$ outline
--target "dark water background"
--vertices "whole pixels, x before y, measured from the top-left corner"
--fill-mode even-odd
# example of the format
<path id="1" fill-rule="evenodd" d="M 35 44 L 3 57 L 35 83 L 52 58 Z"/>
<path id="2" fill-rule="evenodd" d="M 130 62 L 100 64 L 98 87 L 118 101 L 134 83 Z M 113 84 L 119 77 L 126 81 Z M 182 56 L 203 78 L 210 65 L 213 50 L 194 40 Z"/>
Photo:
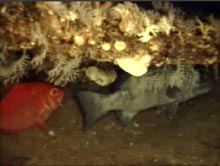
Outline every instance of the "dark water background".
<path id="1" fill-rule="evenodd" d="M 220 12 L 220 1 L 168 1 L 173 3 L 175 7 L 182 9 L 186 14 L 191 15 L 203 15 L 205 16 L 209 14 L 214 14 L 214 15 L 219 17 L 220 15 L 219 10 Z M 151 9 L 151 2 L 141 1 L 135 1 L 135 3 L 139 5 L 141 7 L 145 9 Z"/>

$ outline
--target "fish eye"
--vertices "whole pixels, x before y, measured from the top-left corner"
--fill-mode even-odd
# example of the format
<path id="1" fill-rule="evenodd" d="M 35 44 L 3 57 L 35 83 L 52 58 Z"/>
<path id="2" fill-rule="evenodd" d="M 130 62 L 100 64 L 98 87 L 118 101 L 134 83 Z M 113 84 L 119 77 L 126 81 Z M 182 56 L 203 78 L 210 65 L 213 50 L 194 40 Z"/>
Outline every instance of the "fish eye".
<path id="1" fill-rule="evenodd" d="M 53 96 L 58 96 L 59 94 L 59 89 L 55 88 L 53 88 L 52 90 L 51 88 L 50 95 Z"/>

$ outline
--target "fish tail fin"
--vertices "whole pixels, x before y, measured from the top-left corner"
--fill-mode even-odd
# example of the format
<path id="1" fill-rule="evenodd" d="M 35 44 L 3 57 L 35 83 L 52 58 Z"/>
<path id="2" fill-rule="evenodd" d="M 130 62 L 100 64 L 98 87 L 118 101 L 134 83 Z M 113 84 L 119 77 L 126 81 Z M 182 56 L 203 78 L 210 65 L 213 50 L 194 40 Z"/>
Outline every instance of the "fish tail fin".
<path id="1" fill-rule="evenodd" d="M 95 122 L 108 112 L 108 109 L 106 112 L 103 108 L 104 102 L 103 98 L 105 98 L 105 95 L 92 92 L 84 91 L 77 93 L 77 99 L 79 103 L 83 114 L 84 120 L 83 126 L 82 130 L 85 131 L 89 129 L 93 126 Z"/>

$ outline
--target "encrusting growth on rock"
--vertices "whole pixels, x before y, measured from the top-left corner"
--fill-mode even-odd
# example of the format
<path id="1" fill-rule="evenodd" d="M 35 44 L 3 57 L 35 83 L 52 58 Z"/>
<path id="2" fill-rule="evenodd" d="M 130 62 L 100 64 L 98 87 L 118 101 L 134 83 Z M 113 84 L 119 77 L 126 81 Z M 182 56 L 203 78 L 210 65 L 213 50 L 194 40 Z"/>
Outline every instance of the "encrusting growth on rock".
<path id="1" fill-rule="evenodd" d="M 189 18 L 184 12 L 176 8 L 170 2 L 152 2 L 152 9 L 142 9 L 136 4 L 132 2 L 35 2 L 28 3 L 21 2 L 1 2 L 0 7 L 1 27 L 0 32 L 2 40 L 0 51 L 0 79 L 7 82 L 21 79 L 28 71 L 32 70 L 43 73 L 47 76 L 46 81 L 59 86 L 64 86 L 70 82 L 78 80 L 86 67 L 84 62 L 95 61 L 98 65 L 99 63 L 117 65 L 123 70 L 134 76 L 141 76 L 147 72 L 149 66 L 159 67 L 170 64 L 177 65 L 177 59 L 181 59 L 181 64 L 192 64 L 211 65 L 220 61 L 220 20 L 216 19 L 212 15 L 202 19 L 197 16 Z M 14 56 L 14 61 L 8 60 Z"/>

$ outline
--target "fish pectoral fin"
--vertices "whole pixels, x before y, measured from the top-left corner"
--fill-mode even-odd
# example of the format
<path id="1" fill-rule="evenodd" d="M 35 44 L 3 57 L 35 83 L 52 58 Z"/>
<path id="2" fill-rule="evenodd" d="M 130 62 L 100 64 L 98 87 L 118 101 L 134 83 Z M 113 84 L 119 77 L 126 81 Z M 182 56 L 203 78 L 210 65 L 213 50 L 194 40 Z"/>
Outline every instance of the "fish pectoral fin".
<path id="1" fill-rule="evenodd" d="M 45 121 L 43 121 L 39 119 L 39 120 L 36 121 L 36 126 L 40 129 L 45 129 L 46 127 Z"/>
<path id="2" fill-rule="evenodd" d="M 179 102 L 176 101 L 172 102 L 168 104 L 167 104 L 157 107 L 157 112 L 156 110 L 157 114 L 160 114 L 164 112 L 167 114 L 168 119 L 173 119 L 173 118 L 175 115 L 177 111 L 178 107 L 178 103 Z"/>
<path id="3" fill-rule="evenodd" d="M 128 124 L 133 118 L 135 114 L 131 113 L 131 111 L 125 111 L 127 112 L 123 111 L 117 111 L 116 113 L 116 117 L 118 120 L 120 124 L 120 125 L 125 126 L 129 125 Z"/>
<path id="4" fill-rule="evenodd" d="M 173 99 L 179 97 L 181 93 L 181 89 L 175 86 L 173 87 L 168 86 L 166 90 L 166 94 L 169 98 Z"/>

